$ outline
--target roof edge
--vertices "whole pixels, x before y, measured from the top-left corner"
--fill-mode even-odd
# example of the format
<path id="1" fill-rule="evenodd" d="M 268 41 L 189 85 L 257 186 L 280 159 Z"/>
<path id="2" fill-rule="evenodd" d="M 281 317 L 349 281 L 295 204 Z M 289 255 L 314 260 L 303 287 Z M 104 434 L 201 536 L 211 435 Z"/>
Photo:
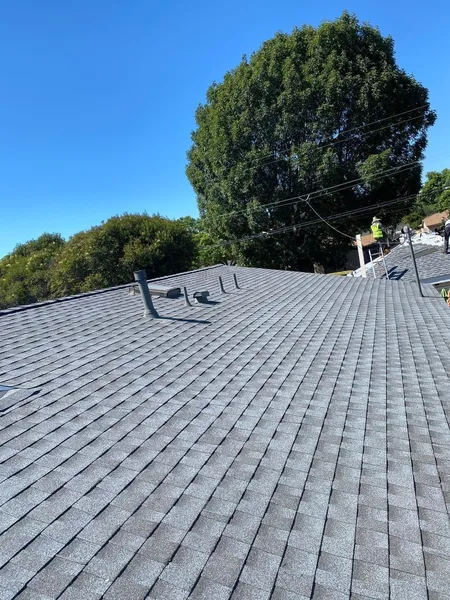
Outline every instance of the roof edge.
<path id="1" fill-rule="evenodd" d="M 426 278 L 424 278 L 420 280 L 422 284 L 435 284 L 446 283 L 450 283 L 450 274 L 446 274 L 448 275 L 443 275 Z"/>
<path id="2" fill-rule="evenodd" d="M 127 288 L 137 282 L 133 281 L 128 283 L 92 291 L 48 300 L 31 304 L 23 305 L 0 310 L 0 316 L 4 315 L 38 308 L 58 303 L 71 301 L 86 297 L 98 295 L 113 291 Z M 152 282 L 161 281 L 175 277 L 185 275 L 192 273 L 210 270 L 228 265 L 217 264 L 210 266 L 201 268 L 156 278 L 146 280 Z"/>

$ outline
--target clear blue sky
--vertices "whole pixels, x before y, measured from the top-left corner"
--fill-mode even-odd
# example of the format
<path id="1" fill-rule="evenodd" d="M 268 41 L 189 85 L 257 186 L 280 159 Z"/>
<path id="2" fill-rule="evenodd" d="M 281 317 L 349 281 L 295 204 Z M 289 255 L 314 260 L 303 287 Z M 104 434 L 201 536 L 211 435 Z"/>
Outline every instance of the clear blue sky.
<path id="1" fill-rule="evenodd" d="M 244 53 L 250 54 L 278 30 L 290 31 L 293 26 L 336 18 L 345 9 L 380 27 L 383 34 L 391 34 L 396 42 L 397 63 L 430 89 L 432 107 L 438 111 L 438 120 L 430 134 L 425 170 L 440 169 L 450 165 L 450 67 L 449 0 L 367 0 L 304 2 L 297 0 L 228 0 L 222 3 L 203 0 L 167 0 L 158 3 L 154 0 L 2 0 L 1 5 L 0 33 L 2 89 L 0 96 L 0 257 L 16 245 L 46 231 L 62 233 L 65 237 L 96 224 L 114 214 L 137 211 L 159 212 L 170 217 L 196 213 L 195 197 L 185 175 L 186 152 L 189 147 L 196 105 L 203 100 L 208 86 L 237 64 Z"/>

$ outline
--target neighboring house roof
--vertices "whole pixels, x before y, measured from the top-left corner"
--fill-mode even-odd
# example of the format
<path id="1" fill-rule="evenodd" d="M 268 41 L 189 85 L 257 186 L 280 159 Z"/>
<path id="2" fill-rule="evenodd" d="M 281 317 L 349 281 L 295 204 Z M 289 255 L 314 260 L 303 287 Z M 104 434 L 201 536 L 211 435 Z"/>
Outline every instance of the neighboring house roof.
<path id="1" fill-rule="evenodd" d="M 450 586 L 450 428 L 450 310 L 433 288 L 426 286 L 427 298 L 420 298 L 413 283 L 218 266 L 164 280 L 193 291 L 208 288 L 215 304 L 188 308 L 182 299 L 155 298 L 155 306 L 164 319 L 144 320 L 141 298 L 121 288 L 3 313 L 0 317 L 0 383 L 19 389 L 7 392 L 0 419 L 0 566 L 0 599 L 22 599 L 203 599 L 214 600 L 338 598 L 444 598 Z M 227 295 L 218 295 L 217 275 L 222 275 Z M 235 272 L 242 290 L 234 290 L 231 273 Z"/>
<path id="2" fill-rule="evenodd" d="M 442 253 L 442 246 L 423 246 L 414 244 L 414 249 L 419 276 L 421 281 L 430 283 L 450 280 L 450 255 L 446 255 Z M 408 245 L 401 245 L 392 249 L 389 254 L 385 255 L 385 261 L 388 271 L 390 279 L 398 280 L 411 281 L 415 280 L 415 274 L 410 249 Z M 385 277 L 385 272 L 382 263 L 378 262 L 375 267 L 377 277 Z M 369 278 L 372 273 L 372 268 L 366 268 Z"/>
<path id="3" fill-rule="evenodd" d="M 375 244 L 377 242 L 371 233 L 369 234 L 365 234 L 361 235 L 361 240 L 363 248 L 366 248 L 371 246 Z M 353 243 L 354 246 L 356 246 L 356 239 Z"/>
<path id="4" fill-rule="evenodd" d="M 371 234 L 367 234 L 361 235 L 361 240 L 363 248 L 366 247 L 373 245 L 375 242 L 375 240 L 372 234 L 370 233 Z M 354 246 L 356 246 L 356 239 L 353 243 Z"/>
<path id="5" fill-rule="evenodd" d="M 432 230 L 435 228 L 441 227 L 443 223 L 448 217 L 448 211 L 443 212 L 435 213 L 423 219 L 423 225 L 427 227 Z"/>

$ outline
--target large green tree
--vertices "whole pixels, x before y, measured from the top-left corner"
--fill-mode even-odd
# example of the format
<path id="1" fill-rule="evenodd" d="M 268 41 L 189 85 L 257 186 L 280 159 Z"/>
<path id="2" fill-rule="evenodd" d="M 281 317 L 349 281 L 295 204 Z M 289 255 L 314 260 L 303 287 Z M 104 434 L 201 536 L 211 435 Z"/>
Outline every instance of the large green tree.
<path id="1" fill-rule="evenodd" d="M 450 168 L 446 168 L 439 172 L 434 171 L 427 173 L 427 178 L 421 191 L 418 197 L 418 202 L 425 206 L 425 207 L 431 205 L 435 208 L 442 211 L 446 211 L 450 209 Z"/>
<path id="2" fill-rule="evenodd" d="M 162 276 L 188 270 L 198 264 L 196 233 L 193 229 L 194 219 L 185 218 L 175 222 L 157 215 L 137 214 L 126 214 L 112 218 L 100 225 L 74 235 L 67 242 L 58 234 L 44 234 L 35 240 L 17 245 L 13 252 L 0 260 L 0 309 L 47 300 L 53 298 L 126 283 L 133 281 L 133 270 L 145 269 L 149 277 Z"/>
<path id="3" fill-rule="evenodd" d="M 145 214 L 127 214 L 111 218 L 101 225 L 79 233 L 70 238 L 60 255 L 51 278 L 52 295 L 61 296 L 127 283 L 133 280 L 133 270 L 145 269 L 148 277 L 162 276 L 189 270 L 196 258 L 196 246 L 191 232 L 184 223 L 170 220 L 157 215 L 150 216 Z"/>
<path id="4" fill-rule="evenodd" d="M 408 168 L 412 162 L 422 160 L 427 140 L 427 128 L 435 121 L 435 113 L 430 110 L 427 90 L 395 63 L 393 39 L 382 36 L 378 29 L 359 22 L 355 16 L 344 13 L 338 20 L 321 24 L 318 28 L 305 26 L 288 34 L 278 33 L 248 59 L 244 57 L 238 67 L 226 74 L 222 83 L 212 85 L 207 92 L 206 102 L 196 110 L 197 129 L 192 134 L 193 145 L 188 153 L 187 175 L 197 194 L 200 216 L 213 248 L 223 243 L 229 256 L 241 264 L 282 268 L 311 269 L 313 260 L 333 267 L 340 261 L 350 241 L 323 224 L 306 227 L 305 222 L 318 219 L 315 213 L 303 199 L 295 203 L 286 200 L 311 193 L 310 204 L 322 217 L 372 205 L 419 192 L 421 167 Z M 335 225 L 352 236 L 367 225 L 367 213 Z M 375 213 L 388 224 L 403 215 L 409 204 L 403 203 Z M 320 190 L 358 179 L 358 185 L 322 194 Z M 297 224 L 301 226 L 280 235 L 271 235 L 271 231 Z M 228 242 L 245 237 L 252 238 L 236 244 Z M 388 177 L 383 176 L 387 169 L 393 169 Z"/>
<path id="5" fill-rule="evenodd" d="M 450 210 L 450 169 L 446 168 L 439 172 L 435 171 L 428 172 L 426 176 L 426 180 L 415 201 L 411 211 L 401 220 L 405 223 L 409 223 L 414 228 L 420 227 L 425 217 L 437 212 Z"/>
<path id="6" fill-rule="evenodd" d="M 411 211 L 402 219 L 403 223 L 409 223 L 413 228 L 420 227 L 424 218 L 437 212 L 450 210 L 450 169 L 444 169 L 441 171 L 430 171 L 427 175 L 426 180 L 415 201 Z"/>
<path id="7" fill-rule="evenodd" d="M 229 258 L 229 253 L 226 246 L 215 243 L 213 238 L 205 227 L 204 221 L 200 219 L 196 219 L 190 216 L 186 216 L 177 220 L 192 233 L 196 248 L 196 260 L 193 266 L 199 268 L 217 264 L 226 263 Z"/>
<path id="8" fill-rule="evenodd" d="M 12 252 L 0 260 L 0 308 L 5 308 L 47 300 L 51 295 L 50 286 L 50 273 L 54 266 L 65 243 L 62 237 L 58 234 L 45 233 L 36 239 L 22 244 L 18 244 Z"/>

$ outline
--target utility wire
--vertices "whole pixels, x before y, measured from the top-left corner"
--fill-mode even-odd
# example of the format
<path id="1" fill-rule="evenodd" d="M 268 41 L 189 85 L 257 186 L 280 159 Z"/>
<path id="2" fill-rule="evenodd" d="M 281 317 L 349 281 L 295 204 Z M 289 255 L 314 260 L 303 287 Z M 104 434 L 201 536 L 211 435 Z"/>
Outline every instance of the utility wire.
<path id="1" fill-rule="evenodd" d="M 221 242 L 214 245 L 207 246 L 207 248 L 211 248 L 219 246 L 230 245 L 237 243 L 280 233 L 304 228 L 322 222 L 322 218 L 288 226 L 275 230 L 267 232 L 263 232 L 231 241 Z M 362 214 L 371 212 L 376 209 L 398 204 L 417 197 L 417 194 L 407 196 L 382 203 L 349 211 L 328 217 L 328 220 L 341 220 L 344 218 L 352 216 L 355 214 Z"/>
<path id="2" fill-rule="evenodd" d="M 422 109 L 427 108 L 427 104 L 370 122 L 366 124 L 349 129 L 341 133 L 346 134 L 376 124 Z M 259 206 L 253 210 L 263 210 L 269 207 L 277 205 L 288 205 L 288 201 L 292 200 L 292 203 L 300 199 L 298 195 L 294 197 Z M 239 210 L 221 213 L 217 215 L 205 215 L 202 219 L 216 219 L 225 216 L 229 216 L 247 212 L 247 208 Z M 392 126 L 401 124 L 420 117 L 423 115 L 418 115 L 396 123 L 391 123 L 384 127 L 366 132 L 362 135 L 369 135 L 373 133 Z M 343 183 L 310 193 L 316 195 L 340 186 L 347 185 L 352 182 L 343 182 Z M 323 148 L 337 144 L 345 141 L 349 138 L 344 138 L 319 147 Z M 281 160 L 285 160 L 285 157 L 263 164 L 260 166 L 265 166 Z M 401 166 L 404 167 L 410 165 L 418 164 L 418 161 Z M 353 180 L 356 184 L 357 181 L 362 181 L 362 178 Z M 258 166 L 256 164 L 249 167 L 250 168 L 254 168 Z M 393 169 L 398 168 L 402 168 L 400 167 L 394 167 Z M 376 180 L 375 176 L 372 180 Z"/>
<path id="3" fill-rule="evenodd" d="M 316 199 L 325 195 L 331 191 L 338 192 L 348 189 L 364 181 L 362 177 L 324 188 L 309 193 L 310 199 Z M 411 169 L 420 164 L 418 160 L 377 172 L 370 176 L 365 180 L 370 182 Z M 290 197 L 255 207 L 251 210 L 265 210 L 270 207 L 284 207 L 300 201 L 304 201 L 300 195 Z M 202 220 L 215 219 L 222 217 L 228 217 L 248 212 L 248 205 L 246 208 L 227 212 L 220 213 L 217 215 L 205 215 Z"/>
<path id="4" fill-rule="evenodd" d="M 306 202 L 311 210 L 329 227 L 341 235 L 354 240 L 353 236 L 351 236 L 339 230 L 332 225 L 317 212 L 313 206 L 312 207 L 308 200 L 307 198 Z"/>
<path id="5" fill-rule="evenodd" d="M 428 108 L 428 104 L 424 104 L 424 105 L 414 108 L 379 119 L 375 120 L 371 122 L 342 131 L 337 135 L 346 135 L 364 128 L 372 126 L 400 116 L 403 116 L 412 112 L 423 109 Z M 376 132 L 387 127 L 391 127 L 393 125 L 397 125 L 402 123 L 403 121 L 399 123 L 392 123 L 383 128 L 367 132 L 368 133 Z M 270 154 L 265 155 L 267 156 L 258 157 L 258 161 L 264 160 L 273 156 L 274 152 Z M 347 137 L 343 139 L 330 143 L 330 145 L 341 142 L 346 141 Z M 292 148 L 282 151 L 285 153 L 292 153 Z M 419 115 L 415 117 L 412 117 L 411 120 L 421 117 L 423 115 Z M 294 150 L 296 147 L 298 150 L 298 146 L 294 146 Z M 319 146 L 321 147 L 327 147 L 326 146 Z M 406 122 L 410 119 L 407 119 Z"/>
<path id="6" fill-rule="evenodd" d="M 293 148 L 288 156 L 283 156 L 268 162 L 266 162 L 251 164 L 246 168 L 240 171 L 240 174 L 252 169 L 261 168 L 286 160 L 290 160 L 300 148 L 299 146 Z M 362 137 L 367 137 L 372 134 L 378 132 L 396 125 L 400 125 L 417 119 L 422 117 L 422 115 L 418 115 L 409 118 L 402 121 L 391 123 L 380 128 L 372 130 L 362 133 Z M 323 145 L 319 144 L 316 146 L 321 149 L 331 147 L 347 141 L 353 137 L 346 137 Z M 304 143 L 309 143 L 306 139 Z"/>
<path id="7" fill-rule="evenodd" d="M 276 230 L 265 232 L 265 231 L 233 240 L 220 242 L 210 245 L 204 247 L 211 248 L 227 246 L 257 238 L 274 235 L 292 230 L 302 229 L 323 222 L 324 218 L 319 215 L 321 218 L 283 227 Z M 417 193 L 386 201 L 378 204 L 351 210 L 327 217 L 326 221 L 346 219 L 347 217 L 351 217 L 356 214 L 362 214 L 404 202 L 418 197 Z M 420 195 L 434 194 L 437 190 L 431 190 Z M 350 238 L 354 240 L 354 237 L 343 234 Z M 447 189 L 444 185 L 441 190 Z"/>
<path id="8" fill-rule="evenodd" d="M 227 246 L 249 240 L 277 234 L 293 230 L 302 229 L 312 225 L 318 224 L 322 222 L 322 218 L 320 218 L 283 227 L 276 230 L 269 231 L 265 231 L 229 241 L 219 242 L 216 244 L 206 246 L 206 248 L 211 248 L 223 246 Z M 349 211 L 327 217 L 328 220 L 340 220 L 358 213 L 362 214 L 366 212 L 371 212 L 375 209 L 381 208 L 406 201 L 416 196 L 416 194 L 404 197 L 383 203 Z"/>

